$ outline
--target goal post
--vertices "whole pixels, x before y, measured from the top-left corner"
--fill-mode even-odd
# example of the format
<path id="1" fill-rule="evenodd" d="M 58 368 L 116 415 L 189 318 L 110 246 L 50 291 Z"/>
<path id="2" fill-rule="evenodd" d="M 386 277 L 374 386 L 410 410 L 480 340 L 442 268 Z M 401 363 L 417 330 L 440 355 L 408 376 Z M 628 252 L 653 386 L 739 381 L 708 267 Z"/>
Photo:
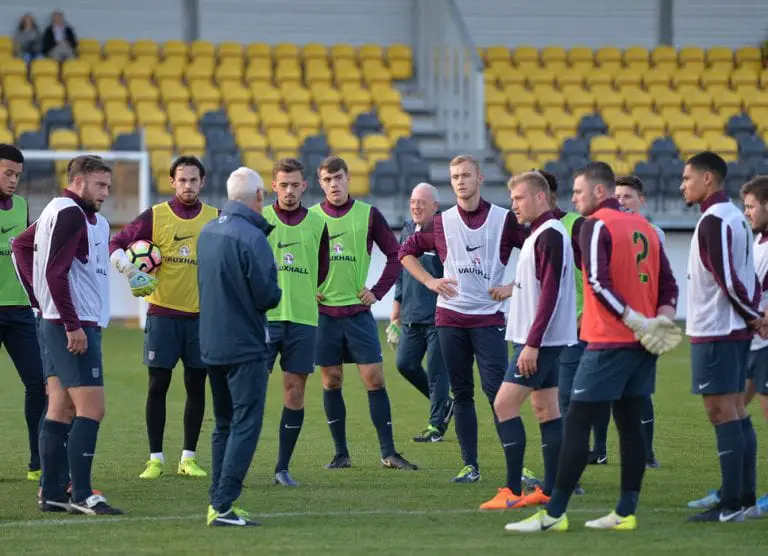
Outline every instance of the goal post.
<path id="1" fill-rule="evenodd" d="M 63 165 L 70 160 L 79 156 L 88 155 L 100 156 L 113 167 L 113 188 L 110 197 L 102 208 L 102 212 L 112 227 L 121 227 L 135 218 L 138 214 L 151 207 L 151 166 L 149 153 L 145 151 L 86 151 L 22 150 L 26 166 L 34 166 L 33 162 L 53 162 L 56 169 L 54 175 L 55 184 L 50 184 L 50 176 L 47 172 L 40 181 L 29 177 L 27 187 L 20 187 L 19 193 L 27 197 L 30 208 L 30 217 L 33 221 L 38 217 L 41 210 L 60 189 L 59 174 Z M 110 295 L 111 317 L 130 320 L 137 319 L 140 327 L 145 327 L 147 304 L 143 299 L 136 300 L 132 295 L 125 279 L 110 264 Z"/>

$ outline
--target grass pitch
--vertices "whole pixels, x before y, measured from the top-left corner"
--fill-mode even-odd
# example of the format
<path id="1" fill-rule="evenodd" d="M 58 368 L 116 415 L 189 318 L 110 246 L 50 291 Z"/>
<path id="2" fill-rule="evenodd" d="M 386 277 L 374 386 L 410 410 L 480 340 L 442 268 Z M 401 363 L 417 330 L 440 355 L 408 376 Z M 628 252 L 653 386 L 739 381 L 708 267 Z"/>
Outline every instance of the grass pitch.
<path id="1" fill-rule="evenodd" d="M 504 531 L 503 524 L 531 514 L 531 509 L 486 514 L 476 509 L 502 485 L 505 473 L 502 453 L 484 395 L 477 389 L 482 481 L 467 486 L 449 483 L 462 465 L 453 429 L 442 443 L 419 445 L 409 439 L 425 427 L 429 404 L 396 372 L 392 350 L 384 348 L 387 387 L 390 395 L 397 449 L 422 468 L 414 473 L 381 468 L 376 435 L 369 418 L 367 398 L 354 366 L 347 366 L 344 389 L 348 420 L 347 431 L 354 468 L 329 471 L 322 467 L 334 453 L 323 410 L 319 376 L 309 378 L 304 426 L 290 470 L 302 487 L 291 489 L 271 485 L 282 402 L 280 371 L 271 379 L 264 428 L 240 503 L 264 526 L 246 530 L 212 529 L 205 526 L 209 480 L 177 477 L 174 470 L 181 452 L 184 387 L 180 376 L 175 377 L 169 394 L 165 449 L 166 475 L 152 482 L 138 479 L 148 455 L 144 418 L 146 371 L 141 362 L 142 332 L 115 324 L 104 333 L 107 416 L 102 426 L 94 466 L 94 486 L 105 491 L 110 503 L 127 512 L 120 518 L 93 518 L 39 513 L 35 501 L 37 485 L 24 480 L 27 459 L 26 434 L 22 412 L 23 388 L 5 351 L 0 355 L 0 414 L 3 420 L 3 452 L 0 461 L 0 553 L 53 553 L 65 550 L 80 553 L 242 554 L 246 552 L 292 554 L 506 554 L 518 550 L 547 554 L 717 554 L 761 554 L 768 545 L 768 519 L 738 524 L 685 524 L 686 503 L 720 484 L 713 433 L 698 397 L 691 395 L 687 345 L 661 359 L 656 399 L 656 453 L 662 468 L 647 471 L 638 514 L 638 531 L 627 533 L 586 531 L 582 522 L 612 510 L 618 493 L 619 469 L 615 427 L 609 433 L 609 466 L 588 467 L 582 482 L 588 494 L 573 499 L 569 512 L 570 533 L 521 536 Z M 768 491 L 768 433 L 756 403 L 751 408 L 758 435 L 759 491 Z M 523 416 L 528 436 L 527 465 L 540 475 L 542 468 L 538 427 L 527 407 Z M 200 464 L 210 471 L 210 436 L 213 424 L 210 397 L 198 452 Z"/>

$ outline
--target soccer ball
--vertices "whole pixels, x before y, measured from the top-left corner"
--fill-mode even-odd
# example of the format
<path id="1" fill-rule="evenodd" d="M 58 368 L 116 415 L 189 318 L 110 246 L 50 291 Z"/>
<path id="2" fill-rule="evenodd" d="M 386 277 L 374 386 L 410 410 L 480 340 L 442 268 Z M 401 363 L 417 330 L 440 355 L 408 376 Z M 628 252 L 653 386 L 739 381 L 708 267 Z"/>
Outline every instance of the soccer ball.
<path id="1" fill-rule="evenodd" d="M 131 263 L 135 265 L 140 271 L 151 274 L 155 273 L 162 263 L 161 253 L 158 247 L 152 242 L 144 240 L 140 240 L 131 244 L 128 248 L 126 252 Z"/>

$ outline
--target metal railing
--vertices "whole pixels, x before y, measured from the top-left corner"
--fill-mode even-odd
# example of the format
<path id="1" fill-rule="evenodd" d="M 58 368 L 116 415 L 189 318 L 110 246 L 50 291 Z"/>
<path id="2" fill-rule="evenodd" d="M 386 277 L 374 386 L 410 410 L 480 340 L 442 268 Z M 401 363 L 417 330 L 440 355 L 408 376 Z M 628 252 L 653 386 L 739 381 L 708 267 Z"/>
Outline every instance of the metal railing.
<path id="1" fill-rule="evenodd" d="M 448 148 L 455 151 L 481 153 L 486 149 L 486 137 L 484 103 L 484 65 L 454 0 L 417 0 L 415 4 L 416 24 L 415 51 L 417 84 L 420 92 L 428 102 L 435 107 L 438 123 L 446 135 Z"/>

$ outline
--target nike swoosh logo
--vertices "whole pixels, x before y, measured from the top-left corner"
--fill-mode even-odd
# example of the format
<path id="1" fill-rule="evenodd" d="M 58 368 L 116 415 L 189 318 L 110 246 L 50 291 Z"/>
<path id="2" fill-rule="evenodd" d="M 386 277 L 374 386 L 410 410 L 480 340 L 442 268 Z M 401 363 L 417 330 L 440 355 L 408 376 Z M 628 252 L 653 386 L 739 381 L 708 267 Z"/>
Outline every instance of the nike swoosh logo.
<path id="1" fill-rule="evenodd" d="M 585 391 L 587 389 L 574 389 L 573 393 L 575 394 L 579 394 Z"/>
<path id="2" fill-rule="evenodd" d="M 721 512 L 719 516 L 719 521 L 722 522 L 726 522 L 731 520 L 735 518 L 740 514 L 741 514 L 741 511 L 738 511 L 728 514 Z"/>
<path id="3" fill-rule="evenodd" d="M 337 422 L 341 420 L 342 419 L 336 419 L 328 421 L 327 420 L 327 424 L 329 424 L 329 425 Z"/>
<path id="4" fill-rule="evenodd" d="M 481 245 L 475 247 L 465 246 L 467 252 L 472 252 L 482 247 L 483 247 L 482 243 Z"/>
<path id="5" fill-rule="evenodd" d="M 329 236 L 329 240 L 332 240 L 337 238 L 341 236 L 346 234 L 346 232 L 343 232 L 338 234 L 332 235 Z"/>
<path id="6" fill-rule="evenodd" d="M 520 373 L 516 373 L 514 376 L 514 378 L 522 378 L 523 376 L 524 375 Z"/>
<path id="7" fill-rule="evenodd" d="M 701 390 L 705 389 L 711 382 L 707 382 L 703 384 L 699 384 L 698 387 Z"/>
<path id="8" fill-rule="evenodd" d="M 517 444 L 517 442 L 513 442 L 509 443 L 505 443 L 504 442 L 503 447 L 508 447 L 513 446 Z"/>
<path id="9" fill-rule="evenodd" d="M 286 248 L 299 243 L 298 241 L 294 242 L 293 242 L 285 244 L 278 242 L 277 246 L 281 249 Z"/>
<path id="10" fill-rule="evenodd" d="M 243 525 L 243 527 L 246 523 L 245 520 L 239 517 L 235 519 L 230 519 L 221 517 L 217 517 L 217 521 L 224 523 L 235 525 Z"/>
<path id="11" fill-rule="evenodd" d="M 642 420 L 641 418 L 641 424 L 646 424 L 650 423 L 654 421 L 654 419 L 646 420 Z"/>
<path id="12" fill-rule="evenodd" d="M 288 424 L 284 425 L 284 428 L 289 429 L 299 429 L 302 427 L 299 425 L 286 425 Z"/>
<path id="13" fill-rule="evenodd" d="M 542 521 L 541 524 L 541 530 L 544 531 L 548 530 L 549 529 L 558 523 L 560 521 L 558 518 L 558 520 L 554 522 L 549 525 L 545 525 Z"/>
<path id="14" fill-rule="evenodd" d="M 185 236 L 179 236 L 176 234 L 174 234 L 174 241 L 181 241 L 194 237 L 194 234 L 189 235 Z"/>
<path id="15" fill-rule="evenodd" d="M 607 456 L 602 456 L 604 457 L 598 457 L 597 462 L 598 464 L 602 464 L 606 462 L 607 460 Z"/>
<path id="16" fill-rule="evenodd" d="M 3 233 L 1 234 L 5 234 L 13 230 L 19 226 L 17 225 L 12 226 L 7 228 L 5 227 L 0 228 L 0 231 Z"/>

